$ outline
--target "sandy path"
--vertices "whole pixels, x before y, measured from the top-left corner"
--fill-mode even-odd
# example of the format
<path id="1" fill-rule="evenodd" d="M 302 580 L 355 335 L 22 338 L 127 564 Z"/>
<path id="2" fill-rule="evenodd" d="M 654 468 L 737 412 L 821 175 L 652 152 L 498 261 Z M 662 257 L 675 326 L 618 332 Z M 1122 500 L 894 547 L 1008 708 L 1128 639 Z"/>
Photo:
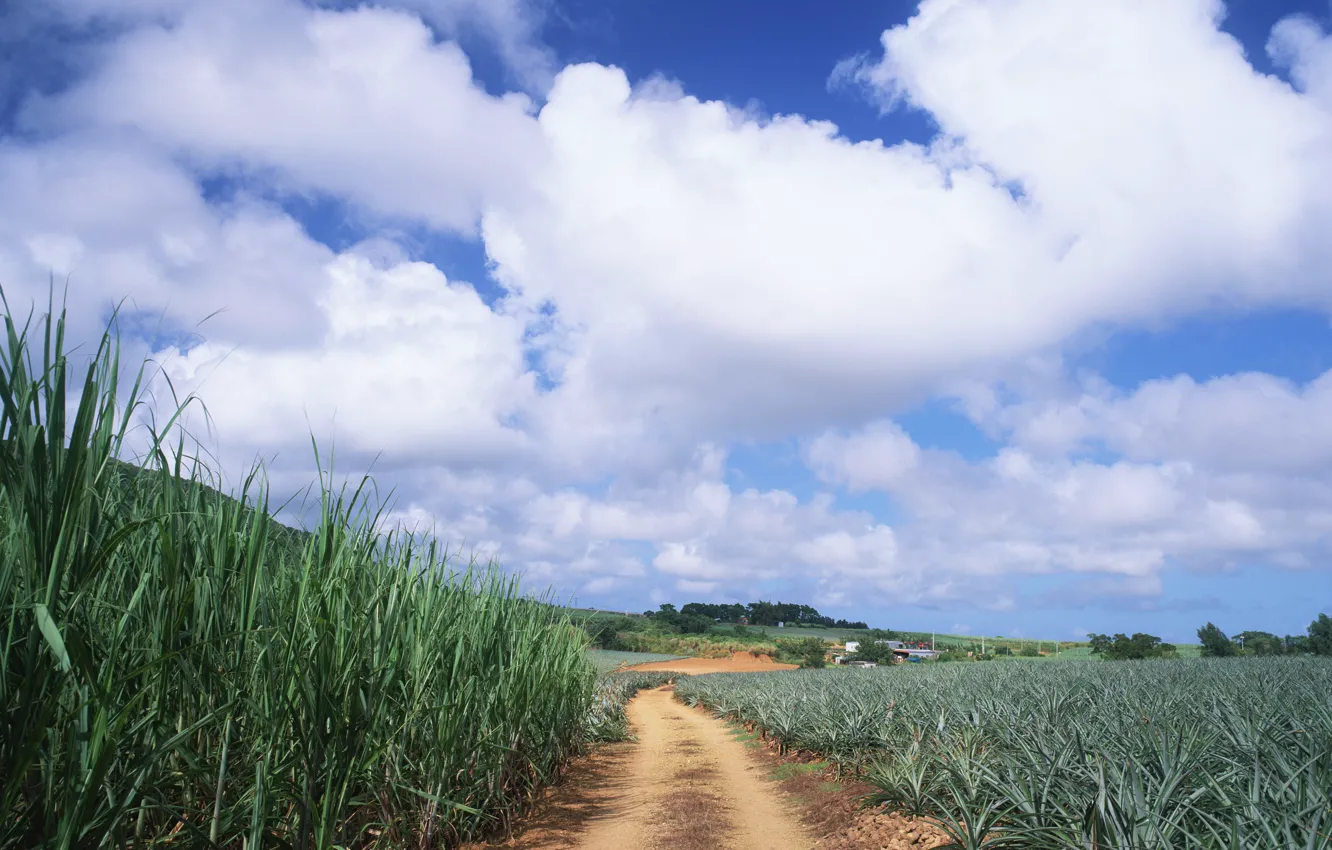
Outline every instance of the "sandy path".
<path id="1" fill-rule="evenodd" d="M 521 837 L 508 841 L 508 846 L 539 850 L 632 850 L 639 847 L 684 850 L 723 848 L 730 850 L 808 850 L 814 843 L 794 812 L 784 805 L 776 785 L 765 778 L 766 769 L 751 757 L 723 723 L 676 701 L 669 687 L 640 693 L 630 704 L 627 712 L 639 742 L 607 750 L 585 775 L 571 777 Z"/>

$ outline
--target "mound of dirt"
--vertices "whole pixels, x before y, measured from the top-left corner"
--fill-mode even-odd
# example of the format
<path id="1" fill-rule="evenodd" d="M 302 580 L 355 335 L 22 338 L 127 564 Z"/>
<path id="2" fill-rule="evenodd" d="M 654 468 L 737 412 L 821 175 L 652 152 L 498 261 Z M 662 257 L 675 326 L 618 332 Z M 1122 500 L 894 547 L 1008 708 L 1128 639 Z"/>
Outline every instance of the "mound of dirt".
<path id="1" fill-rule="evenodd" d="M 756 654 L 746 651 L 737 651 L 732 653 L 730 657 L 733 661 L 746 662 L 772 663 L 773 659 L 768 654 Z"/>

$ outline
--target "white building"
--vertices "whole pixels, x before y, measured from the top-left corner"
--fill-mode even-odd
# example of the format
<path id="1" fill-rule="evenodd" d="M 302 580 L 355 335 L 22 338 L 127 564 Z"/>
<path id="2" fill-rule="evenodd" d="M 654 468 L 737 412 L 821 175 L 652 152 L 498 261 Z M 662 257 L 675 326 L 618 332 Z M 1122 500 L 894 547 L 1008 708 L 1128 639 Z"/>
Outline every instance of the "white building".
<path id="1" fill-rule="evenodd" d="M 937 657 L 939 653 L 933 650 L 910 648 L 900 641 L 888 641 L 880 640 L 875 643 L 888 645 L 895 655 L 902 659 L 911 658 L 932 659 Z"/>

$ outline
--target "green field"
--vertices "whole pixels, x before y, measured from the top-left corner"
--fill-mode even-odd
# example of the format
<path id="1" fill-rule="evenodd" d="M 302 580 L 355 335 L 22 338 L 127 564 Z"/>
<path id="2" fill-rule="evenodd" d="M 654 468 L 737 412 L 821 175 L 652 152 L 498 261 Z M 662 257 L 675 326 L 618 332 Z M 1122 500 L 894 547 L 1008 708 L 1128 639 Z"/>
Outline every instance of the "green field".
<path id="1" fill-rule="evenodd" d="M 1251 850 L 1332 849 L 1332 659 L 1302 657 L 1068 663 L 938 664 L 866 670 L 810 671 L 698 676 L 677 683 L 677 697 L 739 722 L 757 725 L 784 749 L 813 752 L 861 775 L 877 790 L 876 801 L 890 809 L 931 818 L 963 847 L 1247 848 Z"/>
<path id="2" fill-rule="evenodd" d="M 298 534 L 272 520 L 259 469 L 233 498 L 218 492 L 207 468 L 188 459 L 198 449 L 160 418 L 156 437 L 134 412 L 145 390 L 121 372 L 112 339 L 77 362 L 65 359 L 62 320 L 36 324 L 30 335 L 6 315 L 7 340 L 0 344 L 0 609 L 4 666 L 0 673 L 0 790 L 4 800 L 0 847 L 362 847 L 370 834 L 385 846 L 440 846 L 492 832 L 523 812 L 589 738 L 599 737 L 593 703 L 596 674 L 584 651 L 586 638 L 557 607 L 521 595 L 515 580 L 494 568 L 463 563 L 430 540 L 381 533 L 381 510 L 360 491 L 315 487 L 314 527 Z M 127 465 L 133 445 L 143 468 Z"/>
<path id="3" fill-rule="evenodd" d="M 588 651 L 588 657 L 599 672 L 607 672 L 615 670 L 622 666 L 628 666 L 652 662 L 677 660 L 686 656 L 611 650 L 594 649 Z"/>

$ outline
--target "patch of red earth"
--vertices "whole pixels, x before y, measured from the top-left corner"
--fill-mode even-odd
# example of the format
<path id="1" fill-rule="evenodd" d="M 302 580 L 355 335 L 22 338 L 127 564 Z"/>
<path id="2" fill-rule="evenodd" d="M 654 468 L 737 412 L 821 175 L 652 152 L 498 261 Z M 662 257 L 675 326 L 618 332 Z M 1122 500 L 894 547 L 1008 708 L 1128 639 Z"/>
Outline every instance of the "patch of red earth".
<path id="1" fill-rule="evenodd" d="M 633 666 L 627 669 L 651 671 L 671 671 L 695 674 L 726 672 L 763 672 L 798 669 L 796 665 L 774 662 L 770 656 L 741 651 L 733 653 L 729 658 L 707 658 L 695 657 L 679 659 L 674 661 L 652 662 Z"/>

